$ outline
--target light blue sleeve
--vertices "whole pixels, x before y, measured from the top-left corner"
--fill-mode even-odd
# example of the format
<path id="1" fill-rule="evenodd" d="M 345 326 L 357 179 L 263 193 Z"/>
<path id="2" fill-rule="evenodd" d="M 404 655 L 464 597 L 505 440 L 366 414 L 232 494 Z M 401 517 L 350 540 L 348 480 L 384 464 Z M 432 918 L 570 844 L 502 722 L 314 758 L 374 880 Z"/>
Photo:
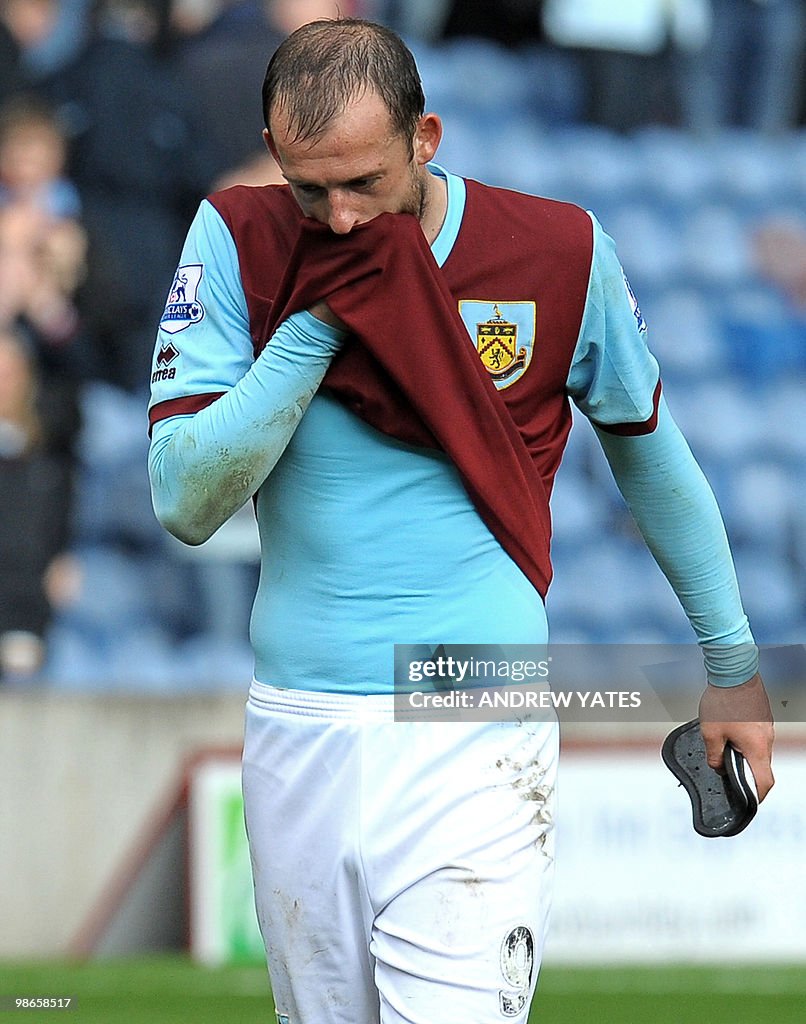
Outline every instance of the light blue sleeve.
<path id="1" fill-rule="evenodd" d="M 743 608 L 724 524 L 713 492 L 662 398 L 656 430 L 642 436 L 620 436 L 595 428 L 617 484 L 649 548 L 679 599 L 702 646 L 709 683 L 720 686 L 738 685 L 750 679 L 758 670 L 758 652 Z"/>
<path id="2" fill-rule="evenodd" d="M 246 302 L 241 282 L 237 250 L 228 228 L 215 208 L 206 199 L 200 206 L 189 230 L 158 329 L 151 376 L 151 407 L 171 399 L 222 392 L 233 386 L 251 367 L 254 354 Z"/>
<path id="3" fill-rule="evenodd" d="M 641 424 L 651 419 L 654 412 L 654 394 L 659 378 L 658 364 L 647 347 L 645 322 L 618 258 L 613 240 L 605 233 L 595 217 L 590 214 L 593 224 L 593 256 L 587 297 L 582 323 L 567 382 L 567 390 L 577 407 L 592 421 L 605 427 L 626 424 Z"/>
<path id="4" fill-rule="evenodd" d="M 153 429 L 149 455 L 149 473 L 154 509 L 158 519 L 177 538 L 189 544 L 203 543 L 258 490 L 281 456 L 319 386 L 345 334 L 322 323 L 307 312 L 299 312 L 281 324 L 266 347 L 244 375 L 217 400 L 193 415 L 177 415 L 158 422 Z"/>
<path id="5" fill-rule="evenodd" d="M 708 680 L 714 685 L 731 686 L 747 681 L 758 669 L 758 653 L 742 606 L 732 558 L 721 514 L 711 488 L 661 397 L 655 418 L 660 368 L 647 345 L 647 326 L 619 261 L 614 243 L 593 216 L 594 248 L 588 294 L 579 337 L 566 386 L 577 407 L 591 420 L 617 483 L 652 554 L 669 581 L 689 619 L 703 650 Z"/>

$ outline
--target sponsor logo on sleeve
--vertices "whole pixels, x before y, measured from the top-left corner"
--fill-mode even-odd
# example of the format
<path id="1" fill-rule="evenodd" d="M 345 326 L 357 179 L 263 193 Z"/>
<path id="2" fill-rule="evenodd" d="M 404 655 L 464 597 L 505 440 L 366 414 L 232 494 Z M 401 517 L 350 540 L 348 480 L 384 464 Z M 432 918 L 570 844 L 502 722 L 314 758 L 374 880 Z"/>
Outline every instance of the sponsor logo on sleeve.
<path id="1" fill-rule="evenodd" d="M 156 355 L 155 364 L 155 368 L 150 379 L 152 384 L 161 381 L 176 379 L 176 367 L 170 365 L 180 356 L 180 352 L 171 341 L 166 344 L 162 344 Z"/>
<path id="2" fill-rule="evenodd" d="M 173 335 L 201 321 L 205 314 L 204 307 L 198 298 L 198 291 L 203 272 L 203 264 L 187 264 L 177 268 L 160 323 L 160 330 Z"/>
<path id="3" fill-rule="evenodd" d="M 635 317 L 639 333 L 644 333 L 647 329 L 647 325 L 639 307 L 637 299 L 626 276 L 622 269 L 622 274 L 626 291 L 634 317 Z"/>

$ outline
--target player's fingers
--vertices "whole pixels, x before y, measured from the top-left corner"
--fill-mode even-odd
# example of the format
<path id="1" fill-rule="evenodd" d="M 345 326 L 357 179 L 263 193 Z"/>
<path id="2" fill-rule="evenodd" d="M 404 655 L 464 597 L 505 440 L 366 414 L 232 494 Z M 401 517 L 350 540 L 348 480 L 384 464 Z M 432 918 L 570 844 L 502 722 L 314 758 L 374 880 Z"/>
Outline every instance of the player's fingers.
<path id="1" fill-rule="evenodd" d="M 733 725 L 734 735 L 730 735 L 729 739 L 740 753 L 744 756 L 753 775 L 760 802 L 764 799 L 774 784 L 774 777 L 771 764 L 774 739 L 774 725 L 770 722 L 753 722 L 743 723 L 739 726 Z"/>
<path id="2" fill-rule="evenodd" d="M 323 300 L 317 302 L 308 310 L 314 317 L 328 325 L 342 329 L 346 328 L 343 321 L 334 314 L 327 302 Z"/>
<path id="3" fill-rule="evenodd" d="M 733 740 L 733 744 L 745 758 L 748 767 L 752 773 L 759 802 L 763 801 L 775 783 L 769 747 L 765 742 L 762 749 L 741 744 Z M 709 730 L 704 725 L 702 731 L 705 744 L 707 764 L 722 775 L 725 771 L 724 762 L 724 752 L 728 738 L 722 730 L 713 729 Z"/>
<path id="4" fill-rule="evenodd" d="M 763 801 L 773 786 L 775 782 L 771 761 L 774 732 L 772 725 L 768 723 L 756 723 L 756 732 L 748 737 L 744 736 L 739 739 L 734 739 L 733 743 L 744 757 L 753 776 L 759 801 Z"/>
<path id="5" fill-rule="evenodd" d="M 754 760 L 748 757 L 746 760 L 755 781 L 759 802 L 763 801 L 775 783 L 773 772 L 769 759 L 763 758 Z"/>
<path id="6" fill-rule="evenodd" d="M 725 737 L 721 735 L 708 736 L 703 729 L 703 738 L 705 742 L 706 756 L 707 762 L 710 767 L 721 774 L 725 772 L 724 763 Z"/>
<path id="7" fill-rule="evenodd" d="M 759 801 L 764 799 L 775 783 L 771 763 L 774 738 L 774 727 L 771 722 L 745 722 L 743 723 L 723 723 L 724 728 L 722 734 L 725 740 L 731 743 L 745 759 L 752 774 Z"/>

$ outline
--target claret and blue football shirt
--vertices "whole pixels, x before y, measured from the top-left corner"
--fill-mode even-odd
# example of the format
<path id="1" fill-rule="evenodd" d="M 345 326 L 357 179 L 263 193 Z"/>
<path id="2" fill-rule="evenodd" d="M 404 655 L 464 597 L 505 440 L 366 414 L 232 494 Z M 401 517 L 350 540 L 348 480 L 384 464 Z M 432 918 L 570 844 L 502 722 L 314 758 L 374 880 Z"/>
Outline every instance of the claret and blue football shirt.
<path id="1" fill-rule="evenodd" d="M 204 201 L 189 232 L 160 326 L 152 375 L 152 482 L 157 510 L 202 508 L 212 499 L 204 483 L 233 467 L 234 493 L 254 490 L 262 551 L 261 576 L 250 625 L 257 680 L 279 686 L 360 693 L 384 693 L 392 688 L 394 644 L 531 644 L 548 639 L 542 594 L 502 546 L 471 501 L 457 468 L 440 450 L 391 437 L 354 413 L 333 391 L 320 386 L 345 338 L 304 312 L 283 322 L 264 348 L 256 337 L 260 298 L 252 270 L 245 286 L 243 254 L 251 235 L 271 238 L 272 224 L 247 221 L 236 233 L 214 201 Z M 576 300 L 552 284 L 550 252 L 520 227 L 509 232 L 505 217 L 481 233 L 480 204 L 516 196 L 431 168 L 448 182 L 448 215 L 430 251 L 448 278 L 471 347 L 501 396 L 516 403 L 542 372 L 547 381 L 545 424 L 533 416 L 535 436 L 529 438 L 549 494 L 570 424 L 568 395 L 596 426 L 636 518 L 650 519 L 649 544 L 677 588 L 701 640 L 746 644 L 750 633 L 740 605 L 726 540 L 711 495 L 661 399 L 658 367 L 646 344 L 646 326 L 610 240 L 593 217 L 573 223 L 591 238 L 581 268 L 586 286 Z M 687 537 L 673 506 L 630 486 L 630 462 L 623 445 L 665 443 L 665 459 L 708 507 L 704 529 L 718 540 L 709 548 L 707 571 L 724 577 L 725 586 L 709 586 L 707 596 L 689 586 L 689 565 L 701 548 L 697 535 Z M 721 670 L 726 681 L 738 682 L 748 667 L 731 665 Z M 531 287 L 532 264 L 546 265 L 539 289 Z M 567 204 L 549 204 L 547 216 L 562 216 Z M 643 470 L 651 477 L 651 451 Z"/>

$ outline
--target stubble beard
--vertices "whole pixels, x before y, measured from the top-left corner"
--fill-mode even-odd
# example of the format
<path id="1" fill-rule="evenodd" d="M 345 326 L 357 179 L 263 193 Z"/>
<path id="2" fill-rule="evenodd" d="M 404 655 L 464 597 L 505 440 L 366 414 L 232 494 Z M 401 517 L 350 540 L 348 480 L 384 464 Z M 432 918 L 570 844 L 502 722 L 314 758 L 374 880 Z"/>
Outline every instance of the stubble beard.
<path id="1" fill-rule="evenodd" d="M 429 203 L 428 191 L 425 176 L 420 173 L 419 167 L 415 164 L 412 171 L 411 189 L 399 212 L 413 214 L 418 220 L 422 224 L 426 215 Z"/>

